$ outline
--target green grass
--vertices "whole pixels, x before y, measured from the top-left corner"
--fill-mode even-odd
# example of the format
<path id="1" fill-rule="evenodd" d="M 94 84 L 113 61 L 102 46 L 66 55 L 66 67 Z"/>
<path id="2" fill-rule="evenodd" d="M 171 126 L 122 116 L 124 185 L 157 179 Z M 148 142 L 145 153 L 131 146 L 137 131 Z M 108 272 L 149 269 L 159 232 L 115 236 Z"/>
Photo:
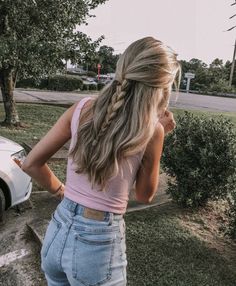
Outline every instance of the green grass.
<path id="1" fill-rule="evenodd" d="M 234 124 L 236 128 L 236 111 L 235 113 L 231 112 L 218 112 L 208 111 L 192 110 L 188 110 L 190 112 L 194 114 L 194 115 L 205 116 L 209 118 L 210 117 L 218 117 L 222 115 L 223 116 L 231 120 Z M 180 115 L 181 115 L 187 110 L 182 109 L 180 109 L 172 108 L 171 110 L 174 114 L 175 116 Z"/>
<path id="2" fill-rule="evenodd" d="M 200 286 L 204 285 L 213 286 L 235 286 L 236 276 L 236 257 L 233 261 L 224 259 L 215 249 L 209 248 L 207 244 L 202 241 L 182 227 L 180 225 L 177 219 L 181 211 L 172 204 L 132 213 L 126 214 L 127 236 L 128 272 L 128 286 L 185 286 Z"/>
<path id="3" fill-rule="evenodd" d="M 21 121 L 27 125 L 27 128 L 22 128 L 16 129 L 18 128 L 11 129 L 0 127 L 0 136 L 4 136 L 17 142 L 21 144 L 23 141 L 28 142 L 32 141 L 36 137 L 39 139 L 48 131 L 66 109 L 62 107 L 48 106 L 44 105 L 32 104 L 21 104 L 17 103 L 17 108 L 19 115 Z M 4 111 L 2 103 L 0 106 L 0 121 L 4 121 Z"/>
<path id="4" fill-rule="evenodd" d="M 179 219 L 180 210 L 170 205 L 149 209 L 134 213 L 126 214 L 127 234 L 128 276 L 128 286 L 236 286 L 236 260 L 229 259 L 227 260 L 213 248 L 209 248 L 207 244 L 200 240 L 196 236 L 180 226 Z M 27 104 L 18 104 L 17 106 L 21 120 L 29 126 L 23 129 L 9 129 L 0 127 L 0 135 L 7 137 L 19 143 L 26 142 L 30 142 L 36 137 L 39 139 L 47 132 L 65 110 L 65 108 L 61 107 Z M 49 165 L 60 179 L 64 181 L 66 169 L 66 161 L 51 161 Z M 193 111 L 195 115 L 218 116 L 220 113 L 212 112 Z M 223 115 L 229 118 L 236 125 L 236 114 L 232 113 L 224 113 Z M 0 121 L 4 120 L 2 104 L 0 107 Z M 181 114 L 184 110 L 174 109 L 174 115 Z M 41 188 L 36 184 L 34 184 L 34 190 Z"/>

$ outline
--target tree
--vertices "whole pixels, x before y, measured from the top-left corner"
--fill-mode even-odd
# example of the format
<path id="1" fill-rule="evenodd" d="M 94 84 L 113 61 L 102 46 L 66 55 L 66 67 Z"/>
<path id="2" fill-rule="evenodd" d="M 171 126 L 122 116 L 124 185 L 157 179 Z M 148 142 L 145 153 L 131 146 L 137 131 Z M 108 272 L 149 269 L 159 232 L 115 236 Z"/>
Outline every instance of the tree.
<path id="1" fill-rule="evenodd" d="M 207 64 L 200 60 L 195 58 L 194 58 L 189 61 L 190 62 L 185 61 L 181 61 L 182 71 L 182 81 L 181 88 L 184 88 L 183 82 L 184 80 L 184 75 L 186 72 L 190 72 L 195 74 L 195 78 L 191 80 L 191 89 L 193 90 L 197 90 L 201 89 L 201 90 L 205 89 L 209 82 L 208 83 L 207 71 L 208 73 Z"/>
<path id="2" fill-rule="evenodd" d="M 232 66 L 232 61 L 231 63 L 228 59 L 228 62 L 227 60 L 224 66 L 226 77 L 227 81 L 228 80 L 230 79 L 230 75 Z M 236 87 L 236 73 L 233 73 L 232 85 Z"/>
<path id="3" fill-rule="evenodd" d="M 104 45 L 102 46 L 101 46 L 98 52 L 99 61 L 101 65 L 101 69 L 102 73 L 112 73 L 114 72 L 116 68 L 116 64 L 118 59 L 118 55 L 114 55 L 114 49 L 111 47 Z"/>
<path id="4" fill-rule="evenodd" d="M 216 83 L 220 81 L 218 80 L 225 80 L 227 79 L 226 76 L 225 68 L 222 59 L 217 58 L 212 61 L 212 62 L 209 66 L 209 74 L 212 83 Z"/>
<path id="5" fill-rule="evenodd" d="M 90 71 L 94 71 L 97 72 L 97 64 L 100 63 L 101 65 L 101 72 L 104 74 L 110 73 L 114 73 L 116 68 L 116 64 L 118 60 L 119 56 L 120 55 L 114 55 L 114 50 L 111 46 L 102 45 L 97 52 L 95 57 L 89 58 L 88 57 L 84 63 L 84 66 L 87 70 L 87 67 Z"/>
<path id="6" fill-rule="evenodd" d="M 81 61 L 90 53 L 94 53 L 102 38 L 101 36 L 95 43 L 87 36 L 76 29 L 81 23 L 86 23 L 86 19 L 91 16 L 90 11 L 107 0 L 27 0 L 23 1 L 19 0 L 0 0 L 0 83 L 6 116 L 4 122 L 5 125 L 20 125 L 20 120 L 17 112 L 13 94 L 15 84 L 18 74 L 21 78 L 28 77 L 36 77 L 54 73 L 65 68 L 65 60 L 70 59 L 73 63 Z"/>

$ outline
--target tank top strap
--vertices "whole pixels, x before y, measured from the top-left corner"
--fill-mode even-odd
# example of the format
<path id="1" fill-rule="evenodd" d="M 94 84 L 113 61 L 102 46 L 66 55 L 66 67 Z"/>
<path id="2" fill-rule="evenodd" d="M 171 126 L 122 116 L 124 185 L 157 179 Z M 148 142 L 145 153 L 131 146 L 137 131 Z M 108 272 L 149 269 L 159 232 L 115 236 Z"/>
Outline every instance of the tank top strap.
<path id="1" fill-rule="evenodd" d="M 80 114 L 82 109 L 86 102 L 90 100 L 91 99 L 93 98 L 91 97 L 86 97 L 82 99 L 78 102 L 78 103 L 76 107 L 72 116 L 71 125 L 71 133 L 73 134 L 77 131 L 79 122 Z"/>

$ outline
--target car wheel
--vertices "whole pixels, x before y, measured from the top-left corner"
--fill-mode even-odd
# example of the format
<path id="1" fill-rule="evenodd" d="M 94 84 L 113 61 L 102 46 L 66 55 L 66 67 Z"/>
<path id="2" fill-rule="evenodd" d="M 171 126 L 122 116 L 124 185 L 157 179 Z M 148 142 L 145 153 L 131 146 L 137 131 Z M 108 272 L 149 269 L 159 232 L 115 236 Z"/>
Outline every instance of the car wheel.
<path id="1" fill-rule="evenodd" d="M 2 189 L 0 187 L 0 222 L 3 221 L 3 216 L 6 206 L 6 201 L 5 196 Z"/>

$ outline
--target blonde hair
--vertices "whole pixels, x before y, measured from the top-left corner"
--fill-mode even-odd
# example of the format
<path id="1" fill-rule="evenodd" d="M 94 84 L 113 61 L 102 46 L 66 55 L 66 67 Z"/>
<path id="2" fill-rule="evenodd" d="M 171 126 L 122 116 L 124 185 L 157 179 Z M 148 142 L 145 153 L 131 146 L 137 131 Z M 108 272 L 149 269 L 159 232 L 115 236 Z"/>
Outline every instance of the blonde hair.
<path id="1" fill-rule="evenodd" d="M 168 106 L 171 88 L 177 74 L 180 74 L 180 66 L 177 60 L 177 55 L 168 47 L 161 42 L 151 37 L 147 37 L 136 41 L 131 44 L 120 57 L 117 63 L 115 79 L 104 88 L 96 99 L 91 107 L 87 109 L 81 117 L 76 144 L 69 154 L 73 159 L 77 167 L 76 173 L 86 173 L 92 185 L 99 184 L 103 190 L 108 179 L 118 174 L 119 168 L 119 164 L 122 159 L 136 154 L 145 149 L 154 132 L 156 122 L 160 112 Z"/>

